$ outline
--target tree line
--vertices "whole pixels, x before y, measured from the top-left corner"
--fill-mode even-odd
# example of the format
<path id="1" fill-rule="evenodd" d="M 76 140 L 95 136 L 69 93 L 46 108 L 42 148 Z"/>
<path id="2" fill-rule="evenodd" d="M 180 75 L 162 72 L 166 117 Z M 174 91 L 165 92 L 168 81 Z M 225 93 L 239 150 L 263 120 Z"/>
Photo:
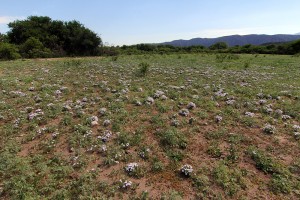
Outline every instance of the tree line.
<path id="1" fill-rule="evenodd" d="M 184 47 L 178 47 L 170 45 L 156 44 L 147 44 L 127 45 L 112 47 L 104 47 L 106 53 L 112 55 L 125 54 L 129 55 L 134 54 L 142 54 L 153 53 L 157 54 L 180 53 L 199 53 L 203 52 L 208 53 L 233 53 L 240 54 L 244 53 L 249 54 L 281 54 L 292 55 L 300 53 L 300 40 L 292 41 L 292 42 L 272 44 L 258 45 L 253 45 L 249 44 L 242 46 L 237 46 L 229 47 L 226 43 L 222 42 L 218 42 L 208 47 L 202 46 L 201 45 Z"/>

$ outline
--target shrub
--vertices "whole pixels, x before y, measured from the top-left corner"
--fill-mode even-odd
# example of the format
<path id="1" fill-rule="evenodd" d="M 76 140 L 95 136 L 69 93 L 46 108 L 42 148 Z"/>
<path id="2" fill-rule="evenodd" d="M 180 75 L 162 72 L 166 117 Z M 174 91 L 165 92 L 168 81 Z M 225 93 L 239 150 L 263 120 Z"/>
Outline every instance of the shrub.
<path id="1" fill-rule="evenodd" d="M 17 59 L 21 57 L 16 46 L 12 44 L 6 43 L 0 43 L 0 60 L 13 60 Z"/>
<path id="2" fill-rule="evenodd" d="M 291 192 L 292 188 L 290 181 L 285 177 L 281 175 L 275 174 L 274 174 L 269 184 L 270 190 L 276 194 L 281 193 L 289 194 Z"/>
<path id="3" fill-rule="evenodd" d="M 46 57 L 50 57 L 52 54 L 51 50 L 47 48 L 44 47 L 43 43 L 39 40 L 33 37 L 29 37 L 31 38 L 27 39 L 25 43 L 24 43 L 20 46 L 20 50 L 22 55 L 23 56 L 27 58 L 35 58 L 42 57 L 42 58 Z"/>
<path id="4" fill-rule="evenodd" d="M 138 73 L 137 74 L 142 77 L 146 76 L 147 72 L 148 73 L 150 66 L 148 63 L 144 62 L 140 63 L 139 66 Z"/>
<path id="5" fill-rule="evenodd" d="M 278 174 L 283 173 L 283 170 L 280 164 L 274 161 L 273 160 L 272 158 L 266 155 L 261 151 L 260 151 L 255 148 L 249 148 L 248 153 L 254 161 L 256 165 L 256 168 L 263 171 L 263 172 L 271 174 Z"/>

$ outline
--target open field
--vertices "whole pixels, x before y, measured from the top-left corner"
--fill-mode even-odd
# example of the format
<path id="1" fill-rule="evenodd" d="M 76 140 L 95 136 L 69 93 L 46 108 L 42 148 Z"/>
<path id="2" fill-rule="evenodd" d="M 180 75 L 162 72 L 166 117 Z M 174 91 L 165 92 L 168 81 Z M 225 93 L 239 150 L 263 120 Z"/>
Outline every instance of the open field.
<path id="1" fill-rule="evenodd" d="M 184 54 L 182 55 L 152 55 L 73 59 L 23 60 L 0 63 L 0 199 L 182 199 L 300 199 L 300 57 L 265 55 L 246 55 Z"/>

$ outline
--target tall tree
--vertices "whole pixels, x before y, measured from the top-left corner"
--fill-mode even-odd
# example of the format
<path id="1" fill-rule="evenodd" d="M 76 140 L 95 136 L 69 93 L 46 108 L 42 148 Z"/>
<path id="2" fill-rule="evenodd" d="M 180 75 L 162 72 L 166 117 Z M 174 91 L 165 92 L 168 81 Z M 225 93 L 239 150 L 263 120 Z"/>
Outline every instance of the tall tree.
<path id="1" fill-rule="evenodd" d="M 56 20 L 52 20 L 51 18 L 44 16 L 31 16 L 24 20 L 17 20 L 8 24 L 10 30 L 8 33 L 8 38 L 10 42 L 17 45 L 21 45 L 25 43 L 30 38 L 34 38 L 41 42 L 45 48 L 49 49 L 55 54 L 80 55 L 95 55 L 97 52 L 98 46 L 102 43 L 101 39 L 97 34 L 90 30 L 84 27 L 83 25 L 76 21 L 65 22 Z"/>

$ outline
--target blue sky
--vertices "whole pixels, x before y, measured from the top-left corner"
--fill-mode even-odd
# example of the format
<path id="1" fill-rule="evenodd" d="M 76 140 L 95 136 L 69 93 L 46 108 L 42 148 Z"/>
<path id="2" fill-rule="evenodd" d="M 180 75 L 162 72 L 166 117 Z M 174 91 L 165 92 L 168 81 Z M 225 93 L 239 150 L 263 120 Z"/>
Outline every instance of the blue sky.
<path id="1" fill-rule="evenodd" d="M 8 31 L 7 23 L 16 19 L 26 19 L 29 15 L 48 16 L 53 19 L 66 21 L 73 20 L 77 20 L 98 34 L 103 40 L 111 45 L 117 45 L 143 43 L 151 43 L 169 41 L 177 39 L 189 39 L 197 37 L 209 37 L 207 38 L 236 34 L 244 35 L 247 34 L 294 34 L 300 32 L 300 25 L 299 21 L 300 17 L 300 0 L 84 0 L 0 0 L 0 33 Z"/>

